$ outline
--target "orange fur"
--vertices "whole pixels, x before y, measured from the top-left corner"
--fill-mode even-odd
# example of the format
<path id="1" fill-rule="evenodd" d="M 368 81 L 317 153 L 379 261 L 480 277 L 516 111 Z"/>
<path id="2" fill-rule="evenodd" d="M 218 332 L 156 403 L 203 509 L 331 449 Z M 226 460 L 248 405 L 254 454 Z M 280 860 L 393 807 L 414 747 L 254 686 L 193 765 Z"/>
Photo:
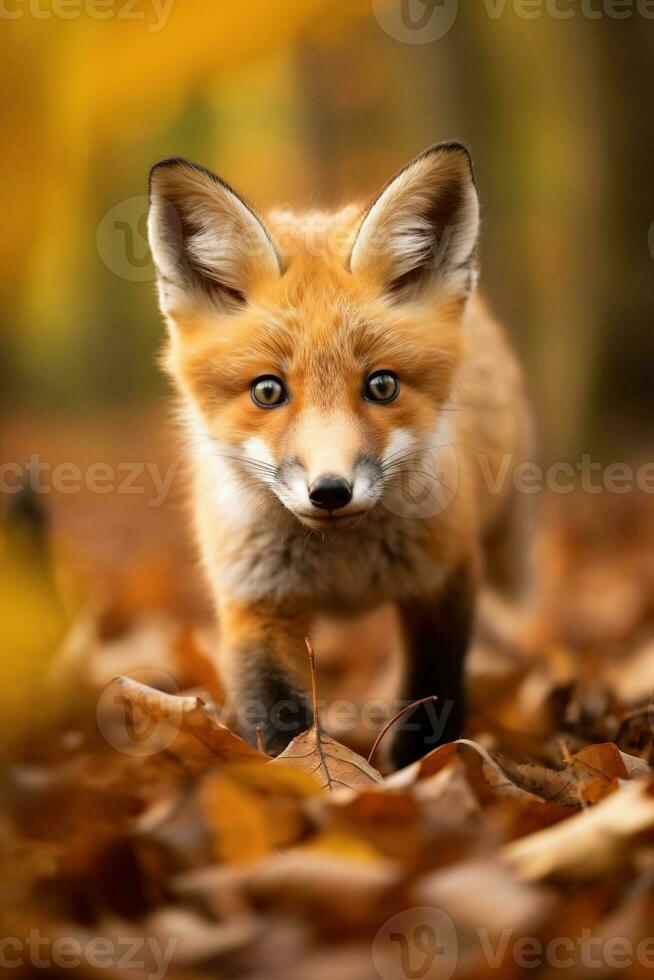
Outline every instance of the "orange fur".
<path id="1" fill-rule="evenodd" d="M 194 509 L 197 538 L 223 623 L 223 669 L 235 687 L 246 673 L 243 658 L 272 657 L 286 674 L 292 661 L 303 656 L 301 636 L 315 614 L 363 613 L 386 602 L 435 603 L 457 569 L 467 567 L 472 589 L 480 566 L 484 540 L 512 509 L 510 480 L 501 493 L 490 494 L 481 477 L 480 457 L 494 474 L 507 452 L 515 466 L 529 457 L 531 432 L 521 373 L 507 343 L 479 300 L 473 298 L 477 205 L 468 158 L 462 148 L 449 146 L 425 152 L 391 182 L 368 210 L 353 206 L 331 215 L 272 212 L 263 225 L 223 183 L 183 161 L 168 162 L 154 172 L 151 238 L 159 271 L 162 308 L 171 329 L 163 363 L 180 393 L 194 474 Z M 325 473 L 341 476 L 354 487 L 343 522 L 312 508 L 308 489 Z M 403 478 L 428 480 L 433 461 L 451 500 L 417 514 L 402 511 Z M 276 375 L 287 389 L 289 401 L 268 411 L 255 404 L 249 390 L 255 378 Z M 361 397 L 367 379 L 377 371 L 393 372 L 401 384 L 398 398 L 386 405 Z M 376 467 L 377 480 L 358 475 L 357 467 Z M 165 224 L 165 209 L 174 208 L 173 228 Z M 356 481 L 364 486 L 357 509 Z"/>

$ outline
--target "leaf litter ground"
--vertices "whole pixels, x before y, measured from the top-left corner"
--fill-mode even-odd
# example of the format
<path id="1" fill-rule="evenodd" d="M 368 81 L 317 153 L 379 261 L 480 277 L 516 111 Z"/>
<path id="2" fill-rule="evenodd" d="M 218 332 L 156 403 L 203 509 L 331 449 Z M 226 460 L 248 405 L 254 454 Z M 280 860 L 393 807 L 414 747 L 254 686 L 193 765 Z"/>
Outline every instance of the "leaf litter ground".
<path id="1" fill-rule="evenodd" d="M 36 966 L 25 941 L 36 930 L 51 970 L 86 977 L 232 977 L 298 980 L 434 977 L 602 976 L 643 977 L 654 967 L 654 710 L 654 516 L 649 500 L 573 500 L 548 514 L 539 549 L 540 592 L 528 610 L 483 595 L 470 667 L 471 714 L 465 739 L 436 749 L 410 768 L 392 774 L 385 761 L 386 735 L 371 764 L 366 759 L 377 732 L 348 734 L 313 726 L 275 760 L 247 745 L 223 723 L 225 692 L 213 665 L 207 631 L 172 603 L 167 571 L 133 570 L 112 590 L 85 595 L 72 613 L 57 600 L 51 573 L 35 556 L 39 546 L 21 528 L 5 532 L 0 592 L 6 708 L 0 727 L 2 739 L 2 935 L 13 940 L 5 955 L 19 959 L 14 976 L 33 976 Z M 348 679 L 347 661 L 359 661 L 352 649 L 343 662 L 324 657 L 316 634 L 318 692 L 327 698 L 355 691 L 358 703 L 390 669 L 381 659 Z M 99 937 L 112 952 L 100 968 L 91 954 Z M 124 943 L 142 941 L 128 963 Z"/>

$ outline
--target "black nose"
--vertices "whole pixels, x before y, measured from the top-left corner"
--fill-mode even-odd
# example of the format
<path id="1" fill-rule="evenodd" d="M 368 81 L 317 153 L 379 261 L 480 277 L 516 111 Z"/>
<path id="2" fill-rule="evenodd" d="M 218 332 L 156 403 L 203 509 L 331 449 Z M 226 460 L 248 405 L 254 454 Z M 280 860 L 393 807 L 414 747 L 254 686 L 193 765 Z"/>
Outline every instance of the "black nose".
<path id="1" fill-rule="evenodd" d="M 315 481 L 309 492 L 309 497 L 313 505 L 324 510 L 333 511 L 344 507 L 351 501 L 352 491 L 348 482 L 343 478 L 332 476 L 322 476 Z"/>

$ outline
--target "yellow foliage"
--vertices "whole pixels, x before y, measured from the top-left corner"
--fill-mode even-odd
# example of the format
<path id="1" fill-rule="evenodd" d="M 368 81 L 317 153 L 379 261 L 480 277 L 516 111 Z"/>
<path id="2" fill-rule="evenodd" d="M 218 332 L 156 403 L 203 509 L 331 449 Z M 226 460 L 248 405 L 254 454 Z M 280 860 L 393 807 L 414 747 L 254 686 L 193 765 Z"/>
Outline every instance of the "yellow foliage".
<path id="1" fill-rule="evenodd" d="M 53 664 L 65 634 L 67 621 L 53 589 L 48 570 L 28 528 L 20 524 L 11 527 L 0 541 L 0 685 L 3 706 L 0 714 L 0 746 L 20 733 L 32 719 L 42 719 L 52 706 L 44 701 L 49 667 Z"/>

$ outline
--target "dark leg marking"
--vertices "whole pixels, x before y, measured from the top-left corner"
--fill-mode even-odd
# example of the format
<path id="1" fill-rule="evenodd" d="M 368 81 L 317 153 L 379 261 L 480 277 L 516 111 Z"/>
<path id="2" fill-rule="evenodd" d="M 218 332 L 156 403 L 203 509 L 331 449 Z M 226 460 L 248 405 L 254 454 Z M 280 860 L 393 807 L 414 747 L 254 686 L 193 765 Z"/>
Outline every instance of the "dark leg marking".
<path id="1" fill-rule="evenodd" d="M 408 765 L 438 746 L 460 737 L 465 719 L 464 664 L 474 617 L 475 588 L 473 575 L 466 565 L 452 575 L 442 593 L 433 599 L 402 604 L 401 611 L 407 644 L 408 668 L 404 696 L 409 702 L 435 694 L 439 701 L 420 706 L 402 718 L 391 752 L 394 765 L 398 768 Z"/>
<path id="2" fill-rule="evenodd" d="M 255 654 L 250 650 L 243 653 L 244 663 L 248 665 L 244 672 L 239 709 L 239 722 L 244 737 L 254 746 L 257 741 L 257 728 L 260 728 L 265 748 L 269 754 L 276 755 L 285 749 L 292 739 L 313 725 L 313 712 L 311 704 L 290 673 L 271 651 Z"/>

